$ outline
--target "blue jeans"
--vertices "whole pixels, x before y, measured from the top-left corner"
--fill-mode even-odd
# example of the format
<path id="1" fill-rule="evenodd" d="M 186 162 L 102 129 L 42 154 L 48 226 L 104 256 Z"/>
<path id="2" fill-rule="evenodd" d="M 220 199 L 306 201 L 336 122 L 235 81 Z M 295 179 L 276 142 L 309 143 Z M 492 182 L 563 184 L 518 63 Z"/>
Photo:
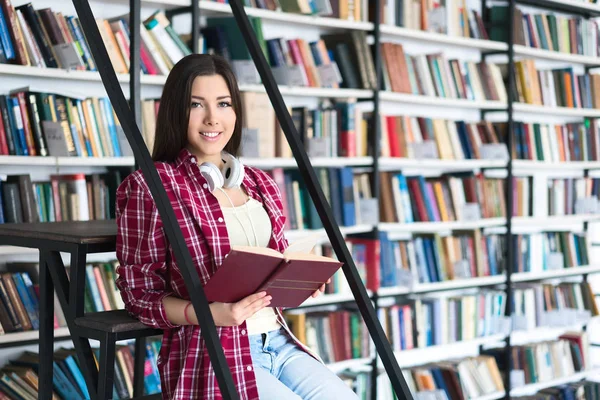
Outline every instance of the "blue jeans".
<path id="1" fill-rule="evenodd" d="M 356 395 L 344 382 L 325 366 L 297 346 L 283 328 L 263 334 L 252 335 L 249 337 L 251 351 L 260 400 L 348 400 L 359 399 Z"/>

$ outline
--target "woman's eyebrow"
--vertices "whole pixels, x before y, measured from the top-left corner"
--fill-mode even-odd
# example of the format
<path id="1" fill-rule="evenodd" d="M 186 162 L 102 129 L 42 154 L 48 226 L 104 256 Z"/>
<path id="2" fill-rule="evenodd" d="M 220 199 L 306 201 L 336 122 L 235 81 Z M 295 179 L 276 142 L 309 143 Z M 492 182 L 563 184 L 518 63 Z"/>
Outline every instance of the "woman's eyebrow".
<path id="1" fill-rule="evenodd" d="M 225 96 L 220 96 L 215 99 L 220 100 L 228 98 L 232 98 L 231 97 L 230 95 L 223 95 Z M 200 96 L 193 95 L 190 97 L 200 100 L 206 100 L 206 99 Z"/>

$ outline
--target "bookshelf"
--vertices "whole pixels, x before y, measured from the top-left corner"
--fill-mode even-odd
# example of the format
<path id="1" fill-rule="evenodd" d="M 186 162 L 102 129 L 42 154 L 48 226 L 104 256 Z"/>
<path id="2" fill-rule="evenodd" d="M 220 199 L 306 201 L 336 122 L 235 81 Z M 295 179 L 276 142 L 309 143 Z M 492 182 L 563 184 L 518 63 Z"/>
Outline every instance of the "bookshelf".
<path id="1" fill-rule="evenodd" d="M 479 52 L 512 52 L 516 56 L 589 66 L 597 66 L 600 58 L 561 53 L 492 41 L 458 37 L 385 25 L 376 26 L 370 22 L 344 21 L 332 18 L 297 15 L 247 7 L 248 15 L 279 24 L 287 24 L 296 27 L 346 31 L 363 31 L 371 34 L 378 28 L 383 41 L 411 41 Z M 311 158 L 314 167 L 329 167 L 340 166 L 372 168 L 375 175 L 380 170 L 423 170 L 439 172 L 474 171 L 512 168 L 512 172 L 531 175 L 556 170 L 588 171 L 600 167 L 600 161 L 590 161 L 557 163 L 523 160 L 500 161 L 494 160 L 427 160 L 381 157 Z M 378 231 L 403 234 L 416 234 L 505 227 L 510 220 L 510 229 L 533 228 L 540 230 L 567 229 L 575 225 L 587 224 L 600 218 L 596 215 L 571 215 L 539 218 L 535 217 L 491 218 L 472 221 L 397 223 L 384 223 L 341 228 L 343 235 L 361 234 Z M 472 113 L 506 112 L 509 104 L 501 101 L 476 101 L 380 91 L 379 101 L 399 110 L 404 106 L 442 108 L 450 113 L 457 110 Z M 103 168 L 117 166 L 132 166 L 134 161 L 132 157 L 103 158 L 0 156 L 0 168 L 10 166 L 38 167 L 53 172 L 61 167 L 77 168 L 84 167 Z M 375 293 L 369 291 L 369 296 L 376 302 L 387 297 L 402 297 L 411 295 L 500 286 L 507 283 L 507 278 L 501 275 L 423 284 L 415 284 L 410 287 L 382 288 Z M 55 84 L 65 81 L 84 87 L 100 84 L 99 74 L 88 71 L 71 71 L 0 64 L 0 75 L 23 79 L 33 77 Z M 325 99 L 357 99 L 369 103 L 373 98 L 374 91 L 363 89 L 339 89 L 280 86 L 281 94 L 298 102 Z M 547 116 L 573 118 L 600 118 L 600 111 L 595 109 L 574 109 L 563 107 L 548 107 L 512 102 L 512 113 L 526 114 L 535 119 Z M 531 282 L 590 274 L 600 272 L 600 266 L 589 266 L 535 273 L 512 273 L 506 289 L 510 291 L 512 282 Z M 559 10 L 571 11 L 576 6 L 583 14 L 600 12 L 600 7 L 565 1 L 541 1 L 530 0 L 517 3 L 550 6 Z M 283 167 L 289 169 L 297 167 L 294 159 L 281 158 L 243 159 L 244 163 L 266 169 Z M 510 390 L 512 396 L 533 392 L 542 388 L 581 379 L 590 375 L 595 371 L 586 371 L 567 378 Z M 307 301 L 303 308 L 326 306 L 353 302 L 352 296 L 347 294 L 331 294 Z M 201 16 L 232 14 L 229 5 L 207 1 L 200 1 Z M 144 8 L 173 8 L 189 6 L 189 1 L 152 0 L 140 2 Z M 166 77 L 145 75 L 140 78 L 141 87 L 160 91 Z M 424 360 L 427 352 L 434 354 L 450 347 L 434 346 L 403 353 L 406 358 Z M 349 360 L 332 364 L 330 368 L 337 372 L 350 368 L 371 363 L 371 358 Z M 37 332 L 0 336 L 0 344 L 11 343 L 34 339 Z M 505 340 L 504 335 L 493 335 L 464 343 L 475 347 Z M 315 232 L 307 230 L 294 230 L 285 233 L 290 241 Z M 0 247 L 0 256 L 8 257 L 24 253 L 16 248 Z M 241 85 L 241 92 L 265 92 L 263 85 Z M 479 398 L 484 399 L 501 398 L 507 394 L 499 392 Z M 131 82 L 128 74 L 120 74 L 119 80 L 123 85 Z M 109 4 L 127 5 L 125 0 L 106 0 Z M 67 334 L 64 327 L 54 332 L 57 337 Z"/>

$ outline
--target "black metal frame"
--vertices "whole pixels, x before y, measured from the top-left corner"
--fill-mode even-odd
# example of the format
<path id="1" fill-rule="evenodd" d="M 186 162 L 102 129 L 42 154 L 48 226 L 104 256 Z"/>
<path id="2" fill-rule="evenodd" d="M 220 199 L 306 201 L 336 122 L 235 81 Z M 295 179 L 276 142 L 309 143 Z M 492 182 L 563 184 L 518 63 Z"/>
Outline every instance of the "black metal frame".
<path id="1" fill-rule="evenodd" d="M 155 201 L 168 239 L 171 244 L 195 309 L 221 391 L 224 399 L 234 399 L 238 398 L 229 369 L 226 363 L 209 307 L 174 213 L 138 128 L 135 116 L 136 106 L 128 107 L 96 25 L 87 0 L 73 0 L 75 7 L 98 67 L 99 72 L 112 104 L 119 119 Z M 302 176 L 338 258 L 344 263 L 343 270 L 359 308 L 398 398 L 413 399 L 398 365 L 390 345 L 381 326 L 340 231 L 328 204 L 280 93 L 269 66 L 261 50 L 242 3 L 238 0 L 231 0 L 230 5 L 274 108 L 278 119 L 292 150 Z M 198 0 L 193 0 L 192 7 L 193 23 L 192 46 L 197 47 L 198 23 Z M 138 70 L 131 69 L 132 98 L 139 94 L 139 59 Z M 131 0 L 131 5 L 138 10 L 131 14 L 133 23 L 138 26 L 139 11 L 139 0 Z M 378 90 L 374 91 L 374 97 L 378 107 Z M 379 77 L 380 63 L 378 59 L 377 70 Z M 373 120 L 377 132 L 377 118 Z"/>

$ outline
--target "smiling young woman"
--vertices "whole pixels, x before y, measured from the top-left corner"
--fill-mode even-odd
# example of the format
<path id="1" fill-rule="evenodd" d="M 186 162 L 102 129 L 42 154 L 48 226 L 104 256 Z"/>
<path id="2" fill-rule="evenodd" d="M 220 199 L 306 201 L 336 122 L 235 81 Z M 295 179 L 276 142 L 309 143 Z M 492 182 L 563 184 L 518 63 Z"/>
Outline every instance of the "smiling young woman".
<path id="1" fill-rule="evenodd" d="M 171 202 L 202 283 L 206 284 L 234 245 L 262 246 L 284 251 L 288 244 L 283 233 L 285 220 L 279 189 L 266 173 L 256 168 L 243 166 L 237 159 L 242 133 L 242 111 L 240 94 L 234 74 L 224 58 L 208 55 L 189 55 L 175 65 L 166 81 L 158 112 L 153 160 Z M 146 325 L 164 330 L 158 362 L 164 399 L 221 399 L 218 385 L 197 320 L 171 247 L 164 234 L 160 217 L 141 171 L 136 171 L 125 179 L 117 190 L 117 257 L 120 263 L 117 282 L 127 310 Z M 211 303 L 210 308 L 240 399 L 284 400 L 289 399 L 354 400 L 357 396 L 307 348 L 292 335 L 279 309 L 269 307 L 270 297 L 263 292 L 253 294 L 236 303 Z M 248 274 L 252 274 L 252 265 L 248 265 Z"/>

